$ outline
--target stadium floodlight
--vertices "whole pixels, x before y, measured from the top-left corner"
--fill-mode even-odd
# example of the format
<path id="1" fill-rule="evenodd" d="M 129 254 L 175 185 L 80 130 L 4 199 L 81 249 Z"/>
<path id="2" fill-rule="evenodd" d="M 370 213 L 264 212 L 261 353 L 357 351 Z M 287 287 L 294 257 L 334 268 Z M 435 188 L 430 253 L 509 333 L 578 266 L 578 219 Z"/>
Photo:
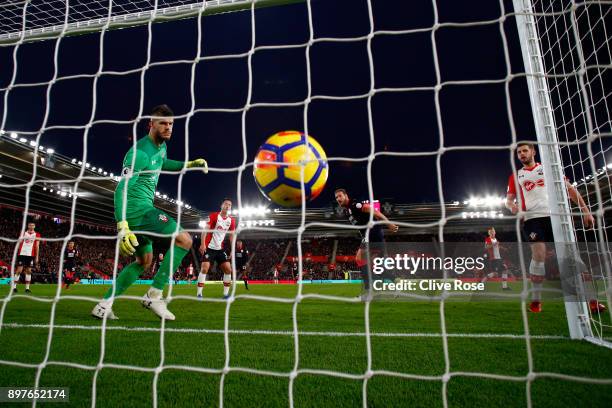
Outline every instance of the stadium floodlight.
<path id="1" fill-rule="evenodd" d="M 26 143 L 28 140 L 26 138 L 22 137 L 20 139 L 19 137 L 19 142 L 24 143 Z"/>
<path id="2" fill-rule="evenodd" d="M 98 171 L 98 173 L 102 174 L 103 173 L 103 169 L 101 168 L 99 168 Z"/>
<path id="3" fill-rule="evenodd" d="M 54 189 L 50 189 L 49 192 L 52 193 L 54 192 Z"/>
<path id="4" fill-rule="evenodd" d="M 608 163 L 606 167 L 608 168 L 606 169 L 612 169 L 612 163 Z"/>
<path id="5" fill-rule="evenodd" d="M 79 160 L 78 163 L 78 165 L 82 165 L 83 163 L 83 162 Z"/>
<path id="6" fill-rule="evenodd" d="M 108 174 L 105 170 L 103 173 L 104 176 L 107 176 Z"/>
<path id="7" fill-rule="evenodd" d="M 71 161 L 72 164 L 73 162 L 73 164 L 77 162 L 77 161 L 74 157 Z"/>
<path id="8" fill-rule="evenodd" d="M 10 136 L 12 139 L 16 139 L 18 138 L 18 134 L 16 132 L 12 132 L 11 131 Z"/>
<path id="9" fill-rule="evenodd" d="M 158 191 L 156 191 L 155 194 L 155 196 L 159 197 L 160 195 L 161 197 L 161 193 Z"/>
<path id="10" fill-rule="evenodd" d="M 35 147 L 36 147 L 37 143 L 35 141 L 31 140 L 29 142 L 30 146 Z"/>
<path id="11" fill-rule="evenodd" d="M 97 168 L 96 166 L 95 166 L 90 169 L 90 170 L 95 172 Z"/>
<path id="12" fill-rule="evenodd" d="M 205 227 L 207 224 L 208 223 L 204 220 L 200 220 L 198 224 L 199 227 L 201 228 L 205 228 Z"/>
<path id="13" fill-rule="evenodd" d="M 109 175 L 111 178 L 114 178 L 114 173 L 111 172 Z"/>
<path id="14" fill-rule="evenodd" d="M 162 197 L 163 199 L 167 199 L 169 197 L 165 194 L 163 194 Z"/>
<path id="15" fill-rule="evenodd" d="M 0 130 L 0 135 L 5 135 L 6 131 L 4 130 Z"/>
<path id="16" fill-rule="evenodd" d="M 85 163 L 86 168 L 90 168 L 91 164 L 90 166 L 90 163 Z"/>
<path id="17" fill-rule="evenodd" d="M 48 154 L 54 154 L 54 152 L 55 152 L 53 148 L 48 148 L 47 151 Z"/>

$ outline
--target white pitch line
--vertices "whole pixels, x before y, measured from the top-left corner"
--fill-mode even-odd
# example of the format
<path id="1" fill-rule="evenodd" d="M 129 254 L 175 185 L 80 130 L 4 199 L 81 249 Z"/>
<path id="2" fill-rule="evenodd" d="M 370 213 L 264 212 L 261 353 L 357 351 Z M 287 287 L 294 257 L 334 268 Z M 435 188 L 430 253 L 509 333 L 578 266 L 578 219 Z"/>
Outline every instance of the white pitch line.
<path id="1" fill-rule="evenodd" d="M 447 333 L 446 337 L 459 338 L 489 338 L 512 339 L 525 339 L 525 334 L 505 334 L 483 333 Z M 420 338 L 431 338 L 442 337 L 441 333 L 403 333 L 381 332 L 371 332 L 369 336 L 377 337 Z M 343 337 L 365 337 L 365 332 L 320 332 L 300 331 L 299 336 Z M 252 335 L 293 336 L 293 331 L 249 330 L 239 330 L 229 329 L 228 334 Z M 170 328 L 166 327 L 163 331 L 173 333 L 223 334 L 225 330 L 219 329 L 177 328 Z M 153 327 L 106 326 L 106 330 L 115 331 L 152 332 L 160 332 L 161 328 Z M 80 330 L 101 331 L 101 326 L 85 325 L 53 325 L 54 329 Z M 49 329 L 50 325 L 36 324 L 5 323 L 2 327 L 9 328 L 22 328 Z M 530 339 L 557 340 L 570 340 L 568 336 L 548 335 L 530 335 Z"/>

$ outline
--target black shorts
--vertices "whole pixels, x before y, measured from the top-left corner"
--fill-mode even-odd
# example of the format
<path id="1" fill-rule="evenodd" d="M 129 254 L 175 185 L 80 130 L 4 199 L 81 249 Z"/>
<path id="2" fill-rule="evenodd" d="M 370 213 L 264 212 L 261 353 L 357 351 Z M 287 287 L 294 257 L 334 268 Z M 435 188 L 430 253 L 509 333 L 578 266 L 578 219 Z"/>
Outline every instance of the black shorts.
<path id="1" fill-rule="evenodd" d="M 534 218 L 524 221 L 523 226 L 523 239 L 527 242 L 554 242 L 554 237 L 552 228 L 551 217 L 537 217 L 539 218 Z"/>
<path id="2" fill-rule="evenodd" d="M 216 263 L 220 265 L 231 260 L 230 259 L 225 251 L 223 250 L 208 249 L 201 258 L 201 262 L 205 262 Z"/>
<path id="3" fill-rule="evenodd" d="M 503 259 L 491 259 L 490 262 L 490 267 L 491 271 L 498 272 L 506 271 L 504 270 L 506 269 L 504 264 Z"/>
<path id="4" fill-rule="evenodd" d="M 34 266 L 34 257 L 32 256 L 27 256 L 19 255 L 17 258 L 17 266 L 22 266 L 28 268 L 30 268 Z"/>

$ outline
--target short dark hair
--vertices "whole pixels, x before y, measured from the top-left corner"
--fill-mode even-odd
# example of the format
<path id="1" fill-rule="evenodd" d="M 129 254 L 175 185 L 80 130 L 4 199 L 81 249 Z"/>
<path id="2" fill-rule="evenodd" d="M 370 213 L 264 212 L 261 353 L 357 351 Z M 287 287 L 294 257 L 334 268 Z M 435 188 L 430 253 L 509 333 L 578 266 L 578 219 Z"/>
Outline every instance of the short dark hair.
<path id="1" fill-rule="evenodd" d="M 228 201 L 232 203 L 233 203 L 232 199 L 230 198 L 226 198 L 228 197 L 224 198 L 223 199 L 221 203 L 222 204 L 226 201 Z"/>
<path id="2" fill-rule="evenodd" d="M 172 110 L 168 105 L 164 104 L 162 104 L 154 107 L 151 112 L 151 116 L 156 117 L 170 117 L 174 116 L 174 112 Z"/>
<path id="3" fill-rule="evenodd" d="M 522 146 L 526 146 L 530 147 L 530 148 L 535 150 L 535 144 L 530 142 L 521 142 L 517 144 L 517 149 Z"/>
<path id="4" fill-rule="evenodd" d="M 334 196 L 337 192 L 341 192 L 348 196 L 348 193 L 346 189 L 342 188 L 336 188 L 334 191 Z"/>

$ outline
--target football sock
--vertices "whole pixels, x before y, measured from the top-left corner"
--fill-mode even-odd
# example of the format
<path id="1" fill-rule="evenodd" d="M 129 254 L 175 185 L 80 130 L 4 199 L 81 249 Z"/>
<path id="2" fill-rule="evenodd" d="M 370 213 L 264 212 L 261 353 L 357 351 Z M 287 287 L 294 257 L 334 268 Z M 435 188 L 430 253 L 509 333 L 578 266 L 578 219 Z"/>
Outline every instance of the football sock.
<path id="1" fill-rule="evenodd" d="M 207 276 L 207 274 L 200 272 L 198 276 L 198 278 L 197 283 L 198 281 L 197 288 L 197 295 L 200 296 L 202 295 L 203 289 Z"/>
<path id="2" fill-rule="evenodd" d="M 230 287 L 231 283 L 231 274 L 224 274 L 223 277 L 223 286 L 224 284 L 223 291 L 223 295 L 226 296 L 229 294 Z"/>

